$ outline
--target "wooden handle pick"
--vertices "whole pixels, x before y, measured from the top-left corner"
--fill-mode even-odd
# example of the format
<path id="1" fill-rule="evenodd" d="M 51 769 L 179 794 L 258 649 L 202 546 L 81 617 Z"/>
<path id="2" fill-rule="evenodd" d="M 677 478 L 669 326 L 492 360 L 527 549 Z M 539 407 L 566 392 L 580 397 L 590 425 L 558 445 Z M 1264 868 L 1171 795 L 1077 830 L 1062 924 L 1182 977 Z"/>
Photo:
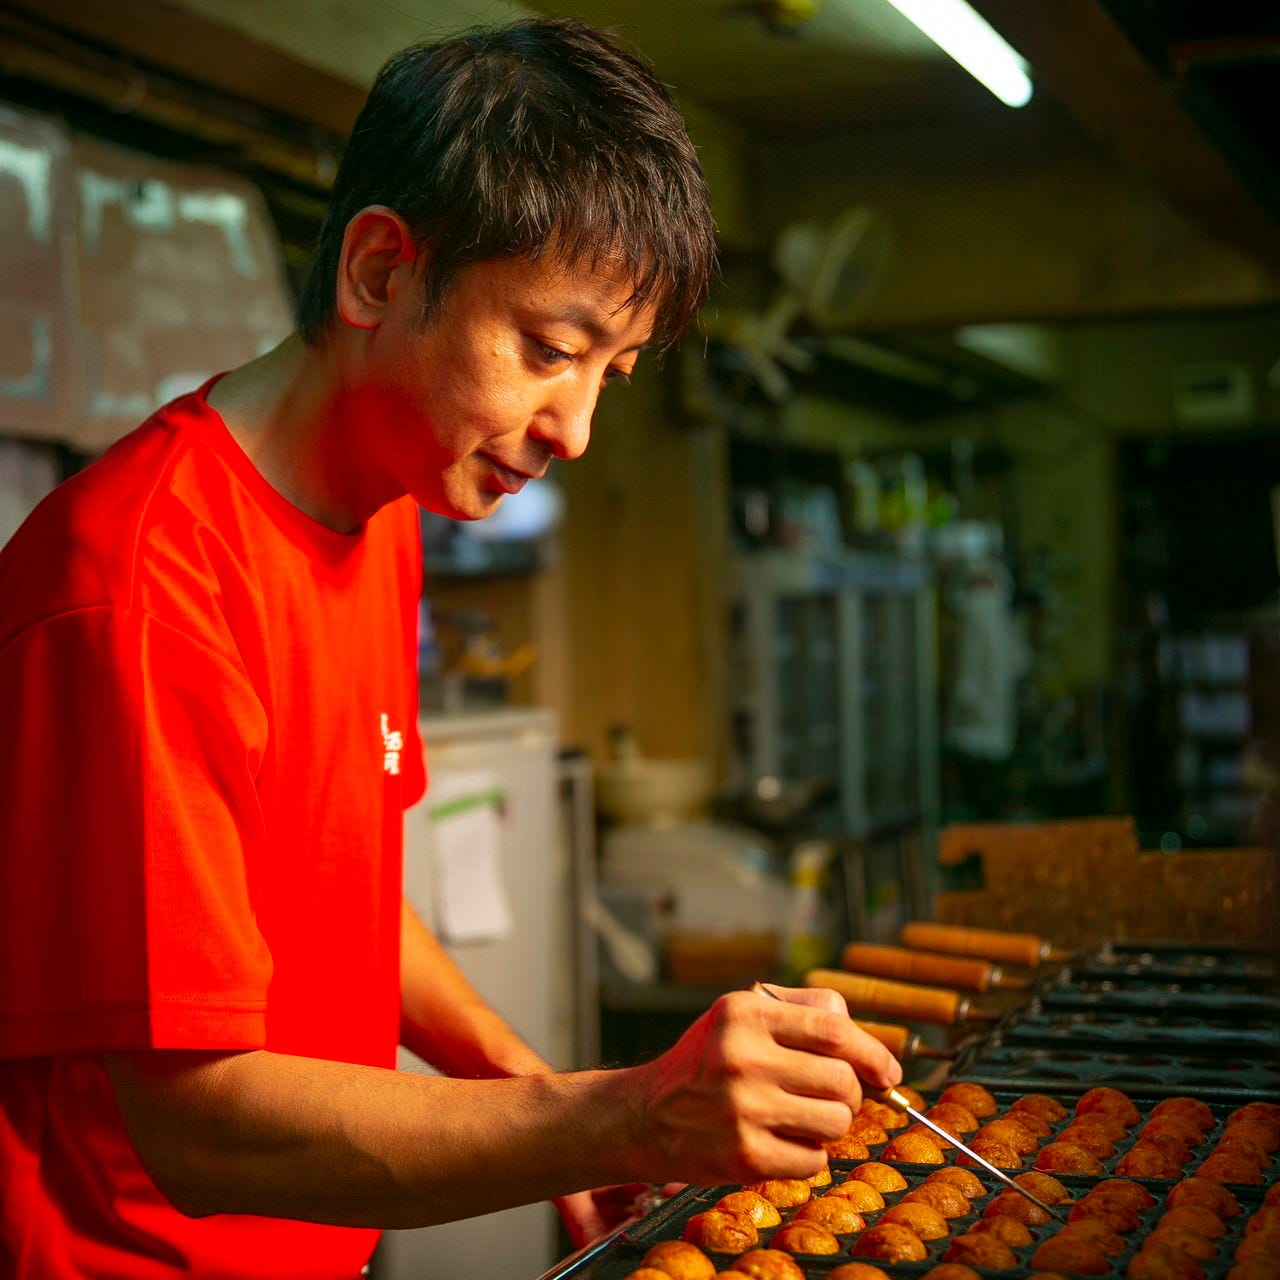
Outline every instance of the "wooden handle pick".
<path id="1" fill-rule="evenodd" d="M 982 958 L 993 961 L 1033 967 L 1048 959 L 1051 953 L 1051 944 L 1035 935 L 943 925 L 927 922 L 912 922 L 902 928 L 900 939 L 904 946 L 954 955 Z"/>
<path id="2" fill-rule="evenodd" d="M 913 951 L 903 948 L 851 942 L 842 952 L 841 965 L 846 970 L 881 977 L 978 992 L 985 992 L 1000 984 L 1003 976 L 999 967 L 986 960 Z"/>
<path id="3" fill-rule="evenodd" d="M 971 1014 L 972 1005 L 970 999 L 954 991 L 881 980 L 829 969 L 815 969 L 805 975 L 804 982 L 805 987 L 823 987 L 833 989 L 844 998 L 852 1015 L 863 1015 L 948 1026 L 965 1021 Z"/>

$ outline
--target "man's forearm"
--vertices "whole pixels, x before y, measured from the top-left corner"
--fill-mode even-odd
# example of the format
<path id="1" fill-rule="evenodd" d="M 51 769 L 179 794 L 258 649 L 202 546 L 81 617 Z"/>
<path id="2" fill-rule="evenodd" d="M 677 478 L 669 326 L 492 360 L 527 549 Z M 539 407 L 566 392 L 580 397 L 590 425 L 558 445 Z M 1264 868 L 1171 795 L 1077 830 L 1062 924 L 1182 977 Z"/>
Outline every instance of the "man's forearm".
<path id="1" fill-rule="evenodd" d="M 401 946 L 401 1043 L 447 1075 L 465 1079 L 498 1078 L 507 1076 L 546 1073 L 552 1069 L 476 992 L 451 957 L 405 901 L 402 907 Z"/>
<path id="2" fill-rule="evenodd" d="M 526 1076 L 504 1080 L 462 1081 L 258 1052 L 213 1056 L 168 1051 L 109 1056 L 107 1065 L 135 1146 L 158 1187 L 182 1210 L 196 1217 L 221 1212 L 262 1214 L 342 1225 L 400 1227 L 429 1225 L 580 1190 L 591 1186 L 647 1176 L 623 1073 L 609 1072 Z"/>

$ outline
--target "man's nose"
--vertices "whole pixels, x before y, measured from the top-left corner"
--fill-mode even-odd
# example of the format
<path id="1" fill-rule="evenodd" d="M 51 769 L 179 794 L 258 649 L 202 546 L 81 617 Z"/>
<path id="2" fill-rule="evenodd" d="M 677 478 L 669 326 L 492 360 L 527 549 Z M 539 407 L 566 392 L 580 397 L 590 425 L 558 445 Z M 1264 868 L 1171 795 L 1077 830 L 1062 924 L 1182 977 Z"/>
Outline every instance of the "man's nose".
<path id="1" fill-rule="evenodd" d="M 600 389 L 585 379 L 568 382 L 558 387 L 553 398 L 535 424 L 534 434 L 546 442 L 557 459 L 569 461 L 581 457 L 589 443 L 592 422 Z"/>

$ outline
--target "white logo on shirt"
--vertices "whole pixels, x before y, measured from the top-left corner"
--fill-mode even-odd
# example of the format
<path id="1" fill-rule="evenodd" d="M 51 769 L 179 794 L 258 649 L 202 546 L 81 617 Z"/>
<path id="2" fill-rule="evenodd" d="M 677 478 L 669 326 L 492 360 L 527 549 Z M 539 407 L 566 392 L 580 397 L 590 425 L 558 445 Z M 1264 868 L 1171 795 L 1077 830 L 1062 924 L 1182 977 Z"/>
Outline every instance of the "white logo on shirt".
<path id="1" fill-rule="evenodd" d="M 383 768 L 386 773 L 392 775 L 400 775 L 400 757 L 404 747 L 402 732 L 389 729 L 389 716 L 383 712 L 380 717 L 380 729 L 383 745 Z"/>

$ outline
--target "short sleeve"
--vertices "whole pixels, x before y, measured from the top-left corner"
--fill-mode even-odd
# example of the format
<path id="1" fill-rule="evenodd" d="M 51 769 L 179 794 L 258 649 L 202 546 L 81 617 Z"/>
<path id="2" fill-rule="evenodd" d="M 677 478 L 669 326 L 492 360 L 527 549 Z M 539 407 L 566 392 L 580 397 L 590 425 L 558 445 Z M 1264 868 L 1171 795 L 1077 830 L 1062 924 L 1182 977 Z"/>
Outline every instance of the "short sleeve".
<path id="1" fill-rule="evenodd" d="M 7 723 L 0 739 L 0 793 L 9 798 L 0 831 L 0 1056 L 149 1048 L 254 1048 L 263 1045 L 271 956 L 254 919 L 251 869 L 265 837 L 254 777 L 265 746 L 268 719 L 249 681 L 233 662 L 138 610 L 96 606 L 70 612 L 30 627 L 0 651 L 0 702 Z"/>

